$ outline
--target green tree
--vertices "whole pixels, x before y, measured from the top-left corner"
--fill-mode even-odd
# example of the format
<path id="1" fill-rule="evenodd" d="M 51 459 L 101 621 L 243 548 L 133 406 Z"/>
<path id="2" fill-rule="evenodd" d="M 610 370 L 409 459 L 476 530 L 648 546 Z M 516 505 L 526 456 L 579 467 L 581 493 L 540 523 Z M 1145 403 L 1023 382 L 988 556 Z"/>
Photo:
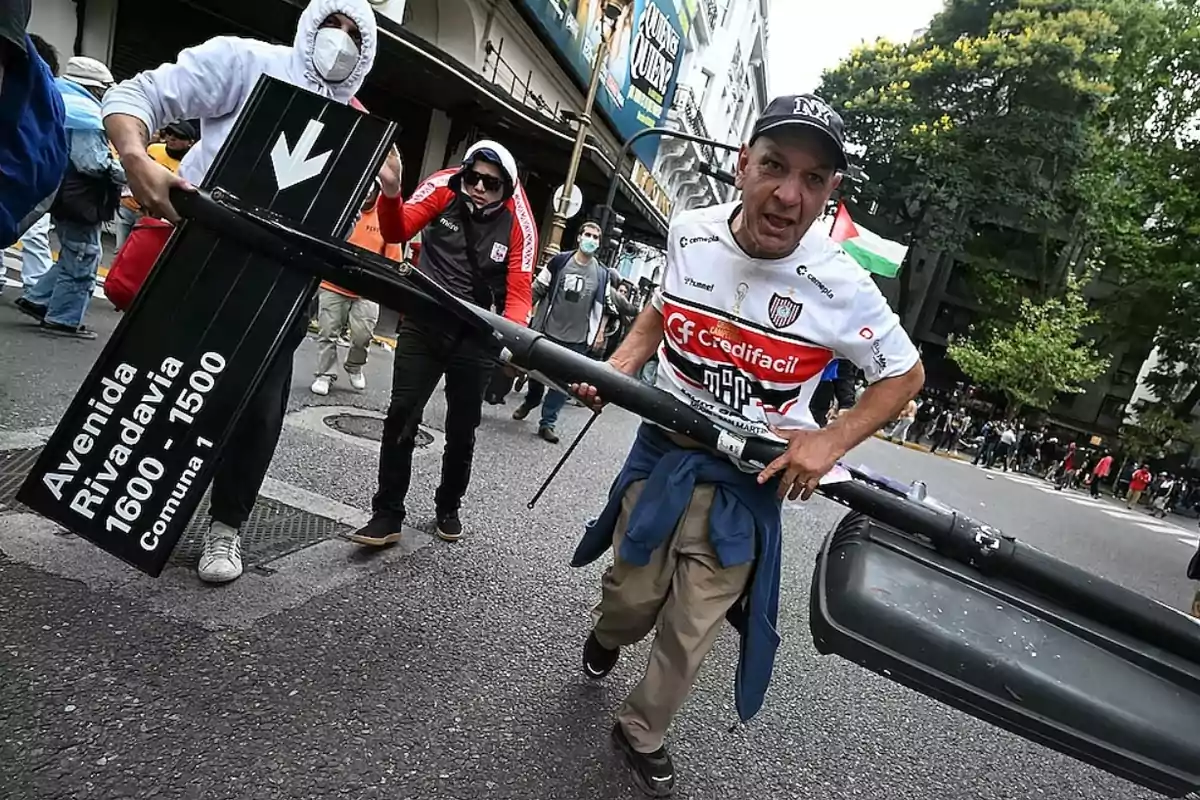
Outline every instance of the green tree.
<path id="1" fill-rule="evenodd" d="M 1187 418 L 1200 399 L 1200 124 L 1200 4 L 1197 0 L 1127 0 L 1110 6 L 1119 27 L 1120 48 L 1110 81 L 1115 89 L 1100 111 L 1104 136 L 1097 141 L 1092 162 L 1080 177 L 1086 234 L 1093 247 L 1091 258 L 1119 288 L 1098 306 L 1108 337 L 1158 346 L 1160 359 L 1148 382 L 1175 417 Z"/>
<path id="2" fill-rule="evenodd" d="M 1108 359 L 1097 353 L 1093 341 L 1082 339 L 1079 333 L 1096 321 L 1096 314 L 1090 311 L 1080 289 L 1079 282 L 1068 274 L 1064 296 L 1038 301 L 1023 297 L 1017 321 L 1008 326 L 993 326 L 972 330 L 967 337 L 951 337 L 947 353 L 967 375 L 980 384 L 1006 394 L 1009 416 L 1016 416 L 1025 407 L 1048 409 L 1060 393 L 1080 393 L 1083 384 L 1094 379 L 1107 369 Z"/>
<path id="3" fill-rule="evenodd" d="M 862 162 L 871 179 L 861 190 L 860 201 L 877 203 L 881 217 L 933 249 L 967 255 L 976 294 L 987 298 L 988 308 L 1000 315 L 1015 313 L 1023 296 L 1039 301 L 1060 293 L 1064 276 L 1080 255 L 1079 242 L 1070 235 L 1083 200 L 1076 179 L 1098 138 L 1098 114 L 1113 89 L 1108 79 L 1118 56 L 1118 27 L 1103 0 L 949 0 L 926 34 L 902 45 L 882 40 L 859 48 L 824 77 L 820 92 L 844 113 L 850 142 L 863 150 Z M 902 306 L 907 302 L 909 273 L 902 272 Z"/>
<path id="4" fill-rule="evenodd" d="M 1137 407 L 1131 421 L 1121 427 L 1121 440 L 1129 455 L 1140 461 L 1161 457 L 1169 446 L 1176 443 L 1197 444 L 1197 436 L 1191 425 L 1176 418 L 1165 405 L 1157 403 L 1143 403 Z"/>

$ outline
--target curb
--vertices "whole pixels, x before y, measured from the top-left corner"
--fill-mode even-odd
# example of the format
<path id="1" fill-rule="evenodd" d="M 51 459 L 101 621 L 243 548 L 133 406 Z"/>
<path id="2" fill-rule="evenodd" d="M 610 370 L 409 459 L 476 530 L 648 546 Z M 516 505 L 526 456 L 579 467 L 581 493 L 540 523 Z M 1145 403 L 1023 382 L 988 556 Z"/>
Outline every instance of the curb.
<path id="1" fill-rule="evenodd" d="M 890 440 L 881 432 L 876 432 L 873 436 L 877 439 L 908 449 L 940 457 L 965 463 L 969 461 L 967 457 L 955 452 L 940 451 L 935 453 L 931 453 L 930 448 L 926 446 L 907 441 L 898 443 Z"/>

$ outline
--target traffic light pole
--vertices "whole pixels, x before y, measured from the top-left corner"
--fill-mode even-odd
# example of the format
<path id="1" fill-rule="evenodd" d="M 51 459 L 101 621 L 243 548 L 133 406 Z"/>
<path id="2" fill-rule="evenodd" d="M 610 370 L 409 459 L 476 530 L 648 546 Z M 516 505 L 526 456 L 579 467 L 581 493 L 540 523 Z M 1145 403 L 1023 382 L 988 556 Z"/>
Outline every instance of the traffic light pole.
<path id="1" fill-rule="evenodd" d="M 738 151 L 741 147 L 666 127 L 655 127 L 641 130 L 634 134 L 624 145 L 617 157 L 608 189 L 605 202 L 602 208 L 600 222 L 604 235 L 604 241 L 609 242 L 611 224 L 614 211 L 613 206 L 619 182 L 622 176 L 622 166 L 635 143 L 644 137 L 651 135 L 656 135 L 666 138 L 675 138 L 711 146 L 732 152 Z"/>

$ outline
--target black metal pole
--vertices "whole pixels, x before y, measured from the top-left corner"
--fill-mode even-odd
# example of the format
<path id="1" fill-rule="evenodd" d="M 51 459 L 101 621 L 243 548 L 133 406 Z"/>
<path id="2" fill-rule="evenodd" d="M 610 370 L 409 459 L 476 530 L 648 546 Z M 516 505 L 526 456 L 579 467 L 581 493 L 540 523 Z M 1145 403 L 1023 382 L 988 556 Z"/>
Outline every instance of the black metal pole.
<path id="1" fill-rule="evenodd" d="M 457 318 L 459 334 L 491 342 L 499 361 L 543 373 L 559 384 L 589 383 L 608 401 L 691 439 L 701 446 L 757 466 L 767 465 L 784 452 L 787 443 L 729 431 L 665 392 L 557 344 L 540 333 L 457 298 L 419 272 L 333 238 L 300 229 L 277 215 L 239 206 L 235 199 L 215 190 L 212 195 L 172 191 L 172 202 L 185 218 L 219 232 L 227 240 L 276 259 L 287 267 L 334 280 L 337 284 L 395 307 L 419 309 L 437 314 L 441 325 Z M 1096 614 L 1114 629 L 1187 659 L 1200 662 L 1200 641 L 1193 621 L 1172 609 L 1023 544 L 955 511 L 931 506 L 879 486 L 861 471 L 845 466 L 852 480 L 823 484 L 819 493 L 883 523 L 929 541 L 941 552 L 988 575 L 1004 578 L 1080 614 Z"/>

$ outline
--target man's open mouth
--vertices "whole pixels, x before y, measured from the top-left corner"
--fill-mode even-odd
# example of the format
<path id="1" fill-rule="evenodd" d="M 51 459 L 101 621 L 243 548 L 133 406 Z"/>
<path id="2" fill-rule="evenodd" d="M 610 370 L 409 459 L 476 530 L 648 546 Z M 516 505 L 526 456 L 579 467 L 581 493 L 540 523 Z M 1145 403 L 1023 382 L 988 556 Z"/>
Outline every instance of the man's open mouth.
<path id="1" fill-rule="evenodd" d="M 792 220 L 786 217 L 767 213 L 763 215 L 763 219 L 769 229 L 776 232 L 785 230 L 793 224 Z"/>

